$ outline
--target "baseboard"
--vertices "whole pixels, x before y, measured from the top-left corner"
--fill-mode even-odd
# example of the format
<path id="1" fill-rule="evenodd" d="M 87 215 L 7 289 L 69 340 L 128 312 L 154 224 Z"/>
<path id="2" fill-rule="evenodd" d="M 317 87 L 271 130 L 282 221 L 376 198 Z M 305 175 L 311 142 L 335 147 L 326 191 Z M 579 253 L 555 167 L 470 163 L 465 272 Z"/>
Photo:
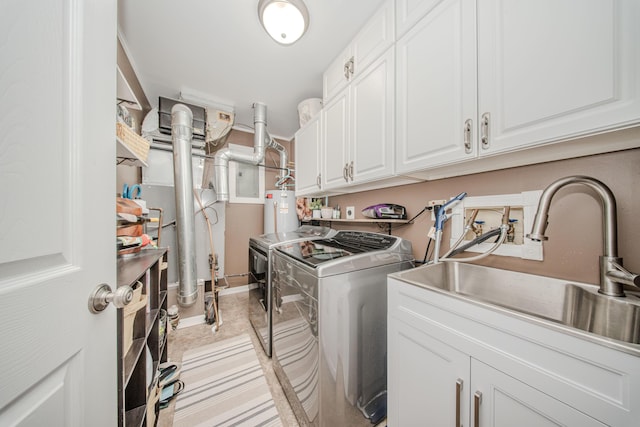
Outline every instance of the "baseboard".
<path id="1" fill-rule="evenodd" d="M 245 292 L 247 292 L 251 289 L 253 289 L 257 287 L 257 283 L 251 283 L 253 284 L 231 287 L 223 289 L 222 289 L 218 292 L 219 296 L 234 294 Z"/>

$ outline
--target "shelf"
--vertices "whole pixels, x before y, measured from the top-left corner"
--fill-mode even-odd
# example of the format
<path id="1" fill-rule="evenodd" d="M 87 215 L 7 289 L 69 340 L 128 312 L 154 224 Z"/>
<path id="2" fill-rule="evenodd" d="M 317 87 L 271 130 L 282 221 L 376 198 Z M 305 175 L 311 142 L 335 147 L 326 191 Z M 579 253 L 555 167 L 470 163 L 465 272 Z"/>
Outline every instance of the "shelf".
<path id="1" fill-rule="evenodd" d="M 139 166 L 146 167 L 149 165 L 141 159 L 132 151 L 129 148 L 121 139 L 116 137 L 117 144 L 116 147 L 116 156 L 119 161 L 118 165 L 119 164 L 126 164 L 134 166 Z"/>
<path id="2" fill-rule="evenodd" d="M 146 406 L 141 406 L 125 412 L 125 426 L 129 427 L 130 426 L 142 426 L 142 424 L 146 414 Z"/>
<path id="3" fill-rule="evenodd" d="M 343 224 L 377 224 L 382 227 L 384 225 L 386 229 L 388 234 L 391 234 L 393 224 L 400 225 L 410 224 L 412 220 L 400 219 L 374 219 L 370 218 L 356 219 L 336 219 L 312 218 L 308 220 L 303 220 L 302 223 L 307 223 L 322 222 L 329 223 L 330 227 L 332 222 Z"/>
<path id="4" fill-rule="evenodd" d="M 125 389 L 128 384 L 130 380 L 135 367 L 143 351 L 143 349 L 146 343 L 146 338 L 139 338 L 133 340 L 132 344 L 124 358 L 123 368 L 124 383 Z"/>
<path id="5" fill-rule="evenodd" d="M 138 166 L 147 166 L 147 160 L 150 147 L 150 143 L 127 125 L 127 124 L 121 121 L 116 121 L 116 157 L 119 165 L 125 162 Z"/>
<path id="6" fill-rule="evenodd" d="M 163 256 L 167 249 L 144 249 L 137 253 L 117 256 L 117 286 L 129 285 L 140 279 L 146 272 L 153 265 Z"/>
<path id="7" fill-rule="evenodd" d="M 159 339 L 159 315 L 161 308 L 166 310 L 167 298 L 167 270 L 162 267 L 166 263 L 167 249 L 145 249 L 137 253 L 117 256 L 117 286 L 130 286 L 140 280 L 144 285 L 142 297 L 147 303 L 147 308 L 140 308 L 133 321 L 133 340 L 126 354 L 118 358 L 118 426 L 124 427 L 145 425 L 149 395 L 149 385 L 152 381 L 146 368 L 153 366 L 152 374 L 156 370 L 159 363 L 166 360 L 167 344 Z M 123 309 L 118 309 L 119 336 L 118 341 L 118 352 L 122 354 L 124 318 Z"/>
<path id="8" fill-rule="evenodd" d="M 117 101 L 124 103 L 127 108 L 138 110 L 142 110 L 140 103 L 134 93 L 132 89 L 119 66 L 117 66 Z"/>

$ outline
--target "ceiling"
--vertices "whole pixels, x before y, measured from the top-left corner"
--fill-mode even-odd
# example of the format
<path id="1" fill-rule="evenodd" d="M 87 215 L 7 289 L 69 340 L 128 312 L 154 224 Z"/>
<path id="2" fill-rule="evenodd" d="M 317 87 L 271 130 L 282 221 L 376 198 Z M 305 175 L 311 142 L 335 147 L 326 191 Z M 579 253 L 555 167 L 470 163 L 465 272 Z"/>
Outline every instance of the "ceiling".
<path id="1" fill-rule="evenodd" d="M 289 46 L 281 46 L 269 37 L 260 24 L 257 14 L 258 0 L 118 0 L 118 25 L 119 36 L 144 91 L 152 106 L 157 106 L 159 96 L 178 98 L 181 93 L 188 93 L 210 102 L 213 106 L 226 105 L 233 107 L 236 115 L 235 126 L 253 125 L 253 102 L 262 102 L 267 105 L 267 129 L 272 136 L 290 140 L 299 127 L 297 104 L 308 98 L 322 98 L 322 73 L 353 37 L 380 5 L 382 0 L 304 0 L 310 15 L 309 30 L 299 41 Z"/>

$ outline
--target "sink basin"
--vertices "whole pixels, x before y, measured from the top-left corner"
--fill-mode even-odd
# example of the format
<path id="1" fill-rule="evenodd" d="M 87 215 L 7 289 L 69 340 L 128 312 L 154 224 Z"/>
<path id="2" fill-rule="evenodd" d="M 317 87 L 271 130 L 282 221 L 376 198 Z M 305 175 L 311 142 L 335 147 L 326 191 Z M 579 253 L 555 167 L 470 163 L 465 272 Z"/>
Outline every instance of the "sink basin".
<path id="1" fill-rule="evenodd" d="M 446 262 L 412 269 L 393 274 L 395 278 L 419 286 L 447 292 L 460 297 L 504 308 L 603 337 L 634 344 L 640 344 L 640 297 L 628 291 L 626 297 L 610 297 L 598 293 L 599 286 L 594 285 L 570 283 L 563 280 L 469 264 L 454 262 Z"/>

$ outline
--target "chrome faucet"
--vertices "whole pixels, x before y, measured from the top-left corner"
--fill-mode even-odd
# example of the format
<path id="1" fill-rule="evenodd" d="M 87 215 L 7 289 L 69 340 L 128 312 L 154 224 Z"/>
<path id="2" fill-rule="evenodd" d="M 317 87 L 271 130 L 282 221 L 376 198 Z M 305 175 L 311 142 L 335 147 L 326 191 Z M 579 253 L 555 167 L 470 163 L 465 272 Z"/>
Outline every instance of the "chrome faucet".
<path id="1" fill-rule="evenodd" d="M 544 234 L 548 223 L 548 212 L 552 198 L 559 189 L 567 185 L 576 184 L 583 184 L 594 190 L 601 198 L 603 205 L 603 254 L 600 258 L 600 293 L 610 296 L 624 297 L 623 284 L 640 287 L 640 275 L 631 273 L 622 267 L 622 259 L 617 254 L 617 221 L 616 200 L 610 189 L 603 183 L 593 178 L 585 176 L 570 176 L 556 180 L 542 192 L 531 233 L 526 237 L 536 241 L 548 240 Z"/>

